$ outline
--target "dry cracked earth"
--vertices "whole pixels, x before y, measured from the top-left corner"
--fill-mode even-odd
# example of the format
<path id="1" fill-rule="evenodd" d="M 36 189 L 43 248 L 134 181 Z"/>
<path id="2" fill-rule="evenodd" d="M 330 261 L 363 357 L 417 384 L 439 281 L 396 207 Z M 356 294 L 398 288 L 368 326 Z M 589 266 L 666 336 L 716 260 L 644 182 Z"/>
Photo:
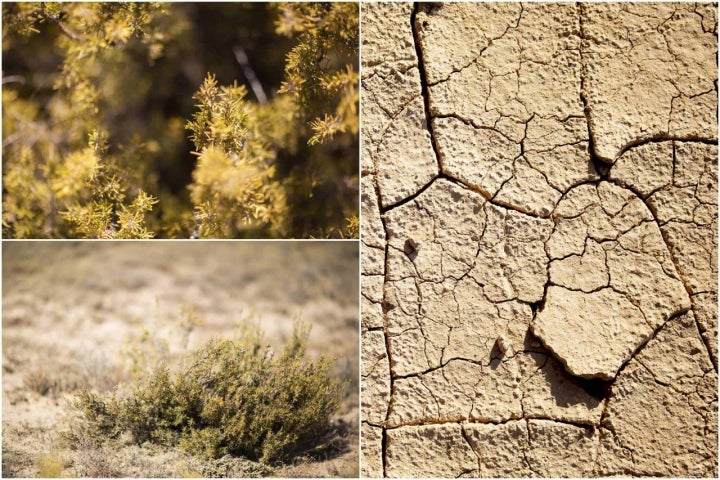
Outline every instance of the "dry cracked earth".
<path id="1" fill-rule="evenodd" d="M 717 4 L 398 4 L 362 4 L 362 216 L 362 475 L 374 477 L 459 476 L 717 476 Z"/>

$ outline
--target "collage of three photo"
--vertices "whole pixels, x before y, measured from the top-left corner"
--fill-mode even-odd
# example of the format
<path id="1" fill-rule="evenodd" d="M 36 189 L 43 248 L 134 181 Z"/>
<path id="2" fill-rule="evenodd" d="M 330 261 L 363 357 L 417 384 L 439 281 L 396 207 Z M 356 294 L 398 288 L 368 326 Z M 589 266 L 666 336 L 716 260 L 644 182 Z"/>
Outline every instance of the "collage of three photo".
<path id="1" fill-rule="evenodd" d="M 2 478 L 217 478 L 221 477 L 472 478 L 718 477 L 718 55 L 718 4 L 708 2 L 345 2 L 2 2 Z"/>

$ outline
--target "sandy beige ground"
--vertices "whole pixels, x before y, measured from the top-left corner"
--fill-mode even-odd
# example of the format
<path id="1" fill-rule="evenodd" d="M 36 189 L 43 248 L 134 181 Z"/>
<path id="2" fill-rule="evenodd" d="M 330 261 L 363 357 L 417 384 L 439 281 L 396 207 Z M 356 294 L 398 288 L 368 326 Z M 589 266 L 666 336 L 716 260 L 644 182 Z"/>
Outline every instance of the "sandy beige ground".
<path id="1" fill-rule="evenodd" d="M 717 4 L 496 3 L 363 4 L 362 136 L 362 475 L 396 477 L 717 476 Z"/>
<path id="2" fill-rule="evenodd" d="M 128 476 L 243 475 L 318 476 L 357 475 L 358 396 L 357 279 L 358 250 L 355 242 L 265 242 L 114 242 L 12 242 L 3 245 L 3 476 L 37 476 L 39 465 L 61 459 L 64 475 L 102 476 L 108 474 Z M 166 339 L 170 347 L 169 362 L 177 361 L 185 350 L 192 350 L 213 336 L 232 336 L 235 324 L 251 316 L 257 318 L 269 342 L 278 347 L 291 335 L 295 317 L 312 325 L 309 341 L 310 354 L 336 356 L 336 374 L 352 380 L 336 419 L 342 425 L 344 452 L 325 460 L 298 459 L 298 464 L 265 468 L 251 462 L 231 459 L 205 463 L 176 450 L 128 445 L 111 450 L 67 450 L 57 434 L 64 429 L 64 404 L 73 391 L 85 386 L 103 391 L 111 388 L 119 381 L 128 382 L 125 348 L 134 344 L 149 352 L 154 348 L 138 343 L 142 328 L 147 327 L 154 342 Z M 183 317 L 182 308 L 194 308 L 205 323 L 191 331 L 186 346 L 178 325 Z"/>

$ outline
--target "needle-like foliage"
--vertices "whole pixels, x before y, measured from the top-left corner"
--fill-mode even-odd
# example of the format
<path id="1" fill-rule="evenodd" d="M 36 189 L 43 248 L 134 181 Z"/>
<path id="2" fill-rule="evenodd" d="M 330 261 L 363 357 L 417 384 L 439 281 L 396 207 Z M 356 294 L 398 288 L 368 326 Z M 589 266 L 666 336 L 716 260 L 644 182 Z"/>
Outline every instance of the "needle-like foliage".
<path id="1" fill-rule="evenodd" d="M 358 5 L 350 3 L 292 3 L 263 6 L 143 3 L 7 3 L 3 3 L 3 236 L 16 238 L 285 237 L 356 236 L 358 165 Z M 278 57 L 276 85 L 265 95 L 250 65 L 263 59 L 222 42 L 263 30 L 284 48 Z M 243 84 L 217 80 L 213 69 L 204 67 L 204 58 L 218 47 L 197 41 L 223 31 L 218 40 L 223 62 L 212 64 L 226 80 L 230 71 L 239 81 L 252 79 L 253 96 Z M 197 11 L 236 12 L 246 24 L 209 24 Z M 272 10 L 262 26 L 252 25 L 259 8 Z M 174 86 L 190 84 L 191 88 L 177 93 Z M 241 69 L 233 52 L 243 52 Z M 188 134 L 194 149 L 185 143 Z"/>

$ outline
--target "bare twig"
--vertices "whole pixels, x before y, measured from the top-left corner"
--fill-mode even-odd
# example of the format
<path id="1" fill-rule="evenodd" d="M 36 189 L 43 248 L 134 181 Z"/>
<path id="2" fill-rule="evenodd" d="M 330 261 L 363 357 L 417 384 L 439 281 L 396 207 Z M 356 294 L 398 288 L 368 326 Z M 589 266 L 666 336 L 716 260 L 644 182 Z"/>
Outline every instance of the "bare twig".
<path id="1" fill-rule="evenodd" d="M 19 75 L 9 75 L 11 76 L 2 77 L 2 85 L 13 83 L 19 83 L 23 84 L 25 83 L 25 79 L 23 76 Z"/>
<path id="2" fill-rule="evenodd" d="M 234 46 L 233 51 L 236 59 L 242 69 L 244 75 L 248 81 L 258 101 L 263 105 L 267 105 L 267 98 L 262 86 L 250 65 L 245 51 L 242 46 Z"/>

